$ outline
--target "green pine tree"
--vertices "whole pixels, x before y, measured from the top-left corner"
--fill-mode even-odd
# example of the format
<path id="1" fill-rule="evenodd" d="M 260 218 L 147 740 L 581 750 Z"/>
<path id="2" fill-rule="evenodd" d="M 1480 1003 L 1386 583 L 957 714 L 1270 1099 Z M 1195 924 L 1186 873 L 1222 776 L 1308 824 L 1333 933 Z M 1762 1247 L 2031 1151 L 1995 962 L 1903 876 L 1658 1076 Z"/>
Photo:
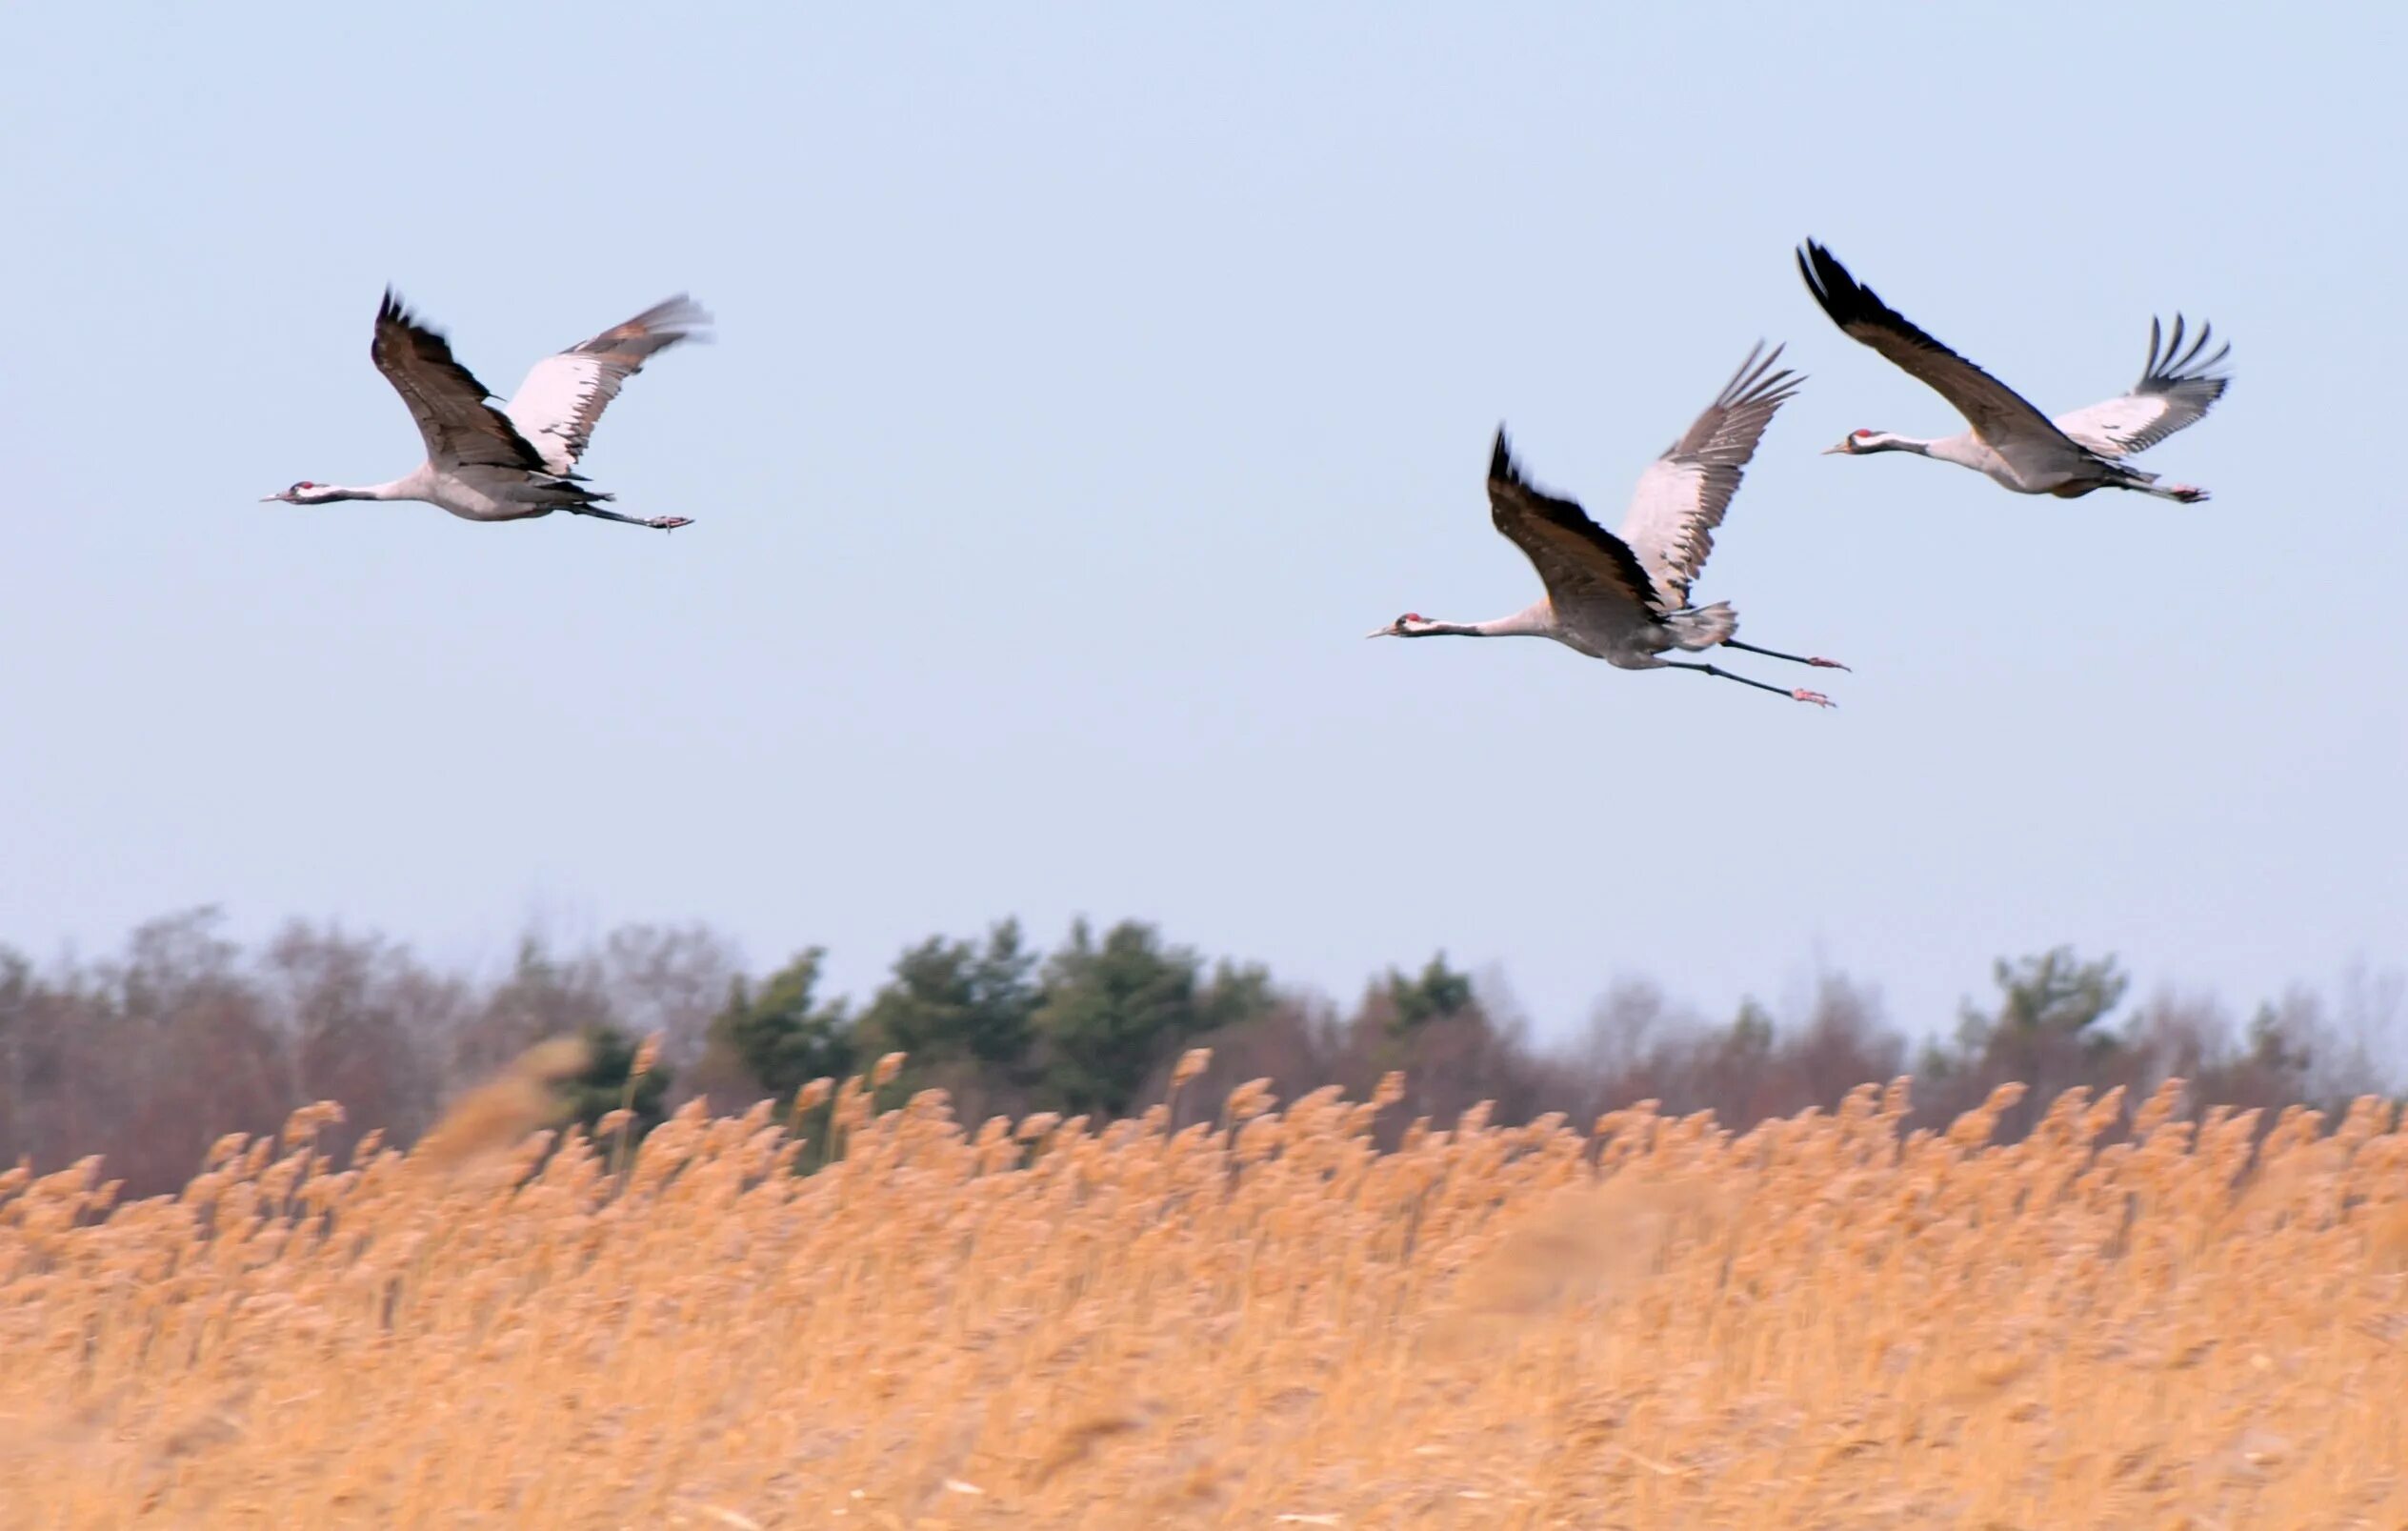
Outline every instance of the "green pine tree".
<path id="1" fill-rule="evenodd" d="M 819 1077 L 841 1077 L 855 1067 L 859 1058 L 853 1020 L 843 999 L 822 1005 L 814 997 L 826 950 L 813 946 L 764 980 L 757 992 L 741 977 L 732 985 L 729 1002 L 712 1024 L 712 1040 L 738 1059 L 759 1084 L 780 1098 L 790 1098 L 804 1084 Z"/>

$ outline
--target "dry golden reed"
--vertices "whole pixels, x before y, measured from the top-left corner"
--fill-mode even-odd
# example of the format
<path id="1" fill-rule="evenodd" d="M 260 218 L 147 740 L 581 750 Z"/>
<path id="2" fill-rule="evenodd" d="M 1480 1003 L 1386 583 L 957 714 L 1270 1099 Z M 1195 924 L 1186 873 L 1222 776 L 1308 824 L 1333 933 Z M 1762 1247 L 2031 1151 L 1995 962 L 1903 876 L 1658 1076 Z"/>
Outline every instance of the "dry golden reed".
<path id="1" fill-rule="evenodd" d="M 509 1149 L 523 1141 L 530 1132 L 558 1117 L 561 1108 L 552 1086 L 589 1066 L 590 1049 L 581 1038 L 556 1038 L 530 1048 L 493 1079 L 464 1096 L 422 1138 L 412 1157 L 419 1162 L 441 1168 L 455 1167 Z"/>
<path id="2" fill-rule="evenodd" d="M 0 1174 L 0 1525 L 36 1527 L 799 1526 L 2202 1527 L 2408 1525 L 2408 1143 L 2383 1102 L 2363 1101 L 2337 1127 L 2312 1113 L 2183 1116 L 2175 1087 L 2127 1112 L 2123 1099 L 2061 1096 L 2023 1143 L 1989 1141 L 2008 1091 L 1941 1133 L 1904 1131 L 1905 1081 L 1738 1135 L 1642 1103 L 1594 1125 L 1413 1122 L 1394 1155 L 1370 1146 L 1375 1104 L 1321 1090 L 1281 1107 L 1265 1080 L 1242 1086 L 1219 1119 L 1173 1132 L 1168 1110 L 1103 1127 L 1077 1117 L 956 1124 L 935 1091 L 880 1112 L 871 1078 L 824 1083 L 784 1117 L 681 1111 L 629 1154 L 550 1125 L 570 1051 L 528 1057 L 406 1155 L 371 1145 L 338 1165 L 315 1147 L 335 1108 L 310 1107 L 275 1137 L 227 1140 L 180 1196 L 118 1206 L 99 1165 Z"/>

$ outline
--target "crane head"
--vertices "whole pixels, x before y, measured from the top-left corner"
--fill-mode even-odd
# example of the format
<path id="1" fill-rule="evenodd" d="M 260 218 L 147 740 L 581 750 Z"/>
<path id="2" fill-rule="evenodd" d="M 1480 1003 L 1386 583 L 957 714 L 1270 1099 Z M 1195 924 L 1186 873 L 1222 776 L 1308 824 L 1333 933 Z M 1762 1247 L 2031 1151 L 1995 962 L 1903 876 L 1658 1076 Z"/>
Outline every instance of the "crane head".
<path id="1" fill-rule="evenodd" d="M 319 502 L 317 496 L 327 487 L 305 480 L 296 482 L 284 491 L 263 497 L 261 503 L 279 502 L 302 504 Z"/>
<path id="2" fill-rule="evenodd" d="M 1387 635 L 1408 636 L 1413 635 L 1408 630 L 1408 624 L 1427 624 L 1429 619 L 1416 613 L 1407 613 L 1395 618 L 1394 622 L 1366 634 L 1365 637 L 1375 637 Z"/>
<path id="3" fill-rule="evenodd" d="M 1851 454 L 1867 450 L 1867 445 L 1877 433 L 1868 429 L 1859 429 L 1851 433 L 1836 445 L 1824 450 L 1823 454 L 1844 453 Z"/>

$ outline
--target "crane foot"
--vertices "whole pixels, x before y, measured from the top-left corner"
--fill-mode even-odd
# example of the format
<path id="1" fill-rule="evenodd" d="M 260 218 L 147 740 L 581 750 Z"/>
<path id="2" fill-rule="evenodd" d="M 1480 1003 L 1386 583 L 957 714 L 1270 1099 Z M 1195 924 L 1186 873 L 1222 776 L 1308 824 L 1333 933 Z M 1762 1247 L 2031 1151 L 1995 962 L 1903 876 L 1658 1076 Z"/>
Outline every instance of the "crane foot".
<path id="1" fill-rule="evenodd" d="M 1826 695 L 1803 689 L 1796 689 L 1790 693 L 1794 699 L 1828 708 L 1835 707 L 1835 703 Z"/>
<path id="2" fill-rule="evenodd" d="M 680 516 L 660 516 L 647 520 L 644 524 L 652 528 L 668 531 L 693 524 L 691 518 Z"/>
<path id="3" fill-rule="evenodd" d="M 1841 662 L 1827 657 L 1809 657 L 1807 662 L 1810 666 L 1835 669 L 1846 672 L 1851 668 Z"/>

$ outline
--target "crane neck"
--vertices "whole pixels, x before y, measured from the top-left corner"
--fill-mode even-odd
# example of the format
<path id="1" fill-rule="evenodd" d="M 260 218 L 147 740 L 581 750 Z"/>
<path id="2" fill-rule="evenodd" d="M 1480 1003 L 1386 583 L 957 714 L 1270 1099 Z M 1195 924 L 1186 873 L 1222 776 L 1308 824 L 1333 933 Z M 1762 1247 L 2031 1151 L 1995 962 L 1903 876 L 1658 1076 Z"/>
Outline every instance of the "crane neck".
<path id="1" fill-rule="evenodd" d="M 1890 433 L 1876 433 L 1871 435 L 1857 440 L 1853 450 L 1859 453 L 1900 451 L 1921 455 L 1930 455 L 1935 442 L 1929 439 L 1910 437 Z"/>
<path id="2" fill-rule="evenodd" d="M 1480 636 L 1530 635 L 1550 636 L 1555 629 L 1550 602 L 1542 601 L 1508 616 L 1472 623 L 1428 622 L 1406 628 L 1403 636 L 1449 635 Z"/>
<path id="3" fill-rule="evenodd" d="M 398 500 L 417 497 L 413 491 L 414 487 L 408 478 L 366 486 L 316 485 L 299 496 L 302 503 L 316 504 L 346 500 Z"/>

